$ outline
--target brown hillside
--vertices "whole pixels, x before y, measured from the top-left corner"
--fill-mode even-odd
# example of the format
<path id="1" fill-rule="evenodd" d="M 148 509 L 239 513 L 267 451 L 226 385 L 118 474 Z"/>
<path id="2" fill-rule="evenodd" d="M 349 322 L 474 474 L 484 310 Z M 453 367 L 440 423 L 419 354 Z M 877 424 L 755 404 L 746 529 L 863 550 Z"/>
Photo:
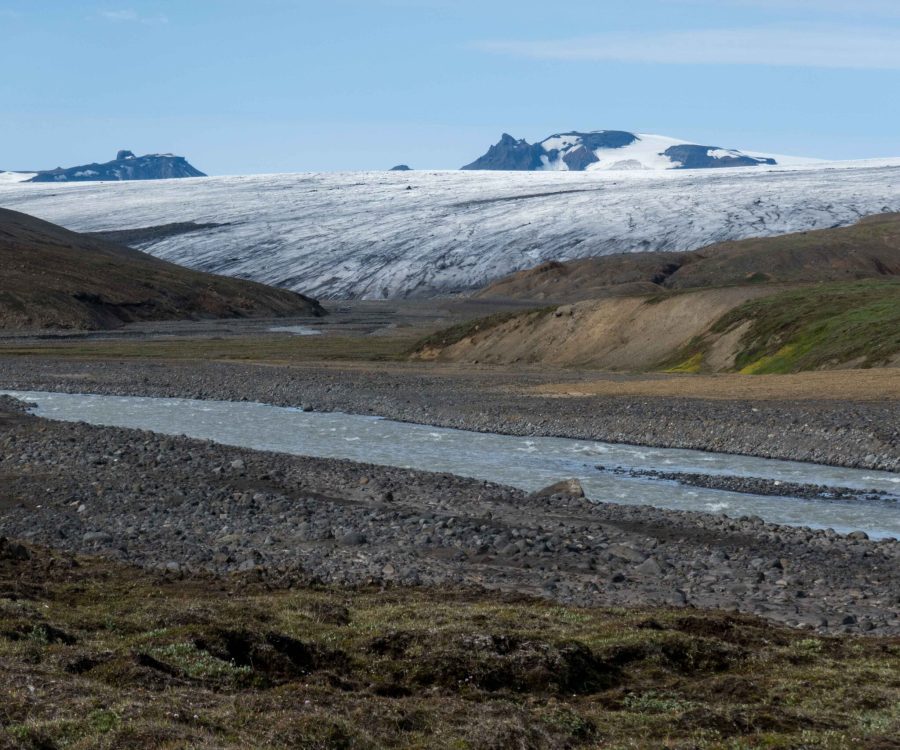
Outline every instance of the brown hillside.
<path id="1" fill-rule="evenodd" d="M 671 290 L 767 283 L 798 283 L 844 281 L 900 275 L 900 214 L 885 214 L 868 218 L 851 227 L 807 232 L 715 244 L 696 251 L 680 253 L 630 253 L 562 262 L 550 261 L 499 280 L 477 293 L 476 297 L 569 302 L 606 297 L 651 294 Z"/>
<path id="2" fill-rule="evenodd" d="M 317 301 L 296 293 L 252 282 L 193 271 L 111 242 L 79 234 L 18 212 L 0 208 L 0 329 L 45 328 L 105 329 L 117 327 L 132 321 L 232 317 L 318 316 L 326 313 Z"/>
<path id="3" fill-rule="evenodd" d="M 630 371 L 784 373 L 808 370 L 900 365 L 900 277 L 890 276 L 879 279 L 795 285 L 760 284 L 700 289 L 666 295 L 605 298 L 480 319 L 437 332 L 418 344 L 415 357 L 450 362 L 501 364 L 528 364 Z"/>
<path id="4" fill-rule="evenodd" d="M 631 371 L 652 369 L 707 330 L 722 316 L 741 304 L 771 292 L 765 287 L 753 287 L 704 290 L 649 302 L 647 297 L 622 297 L 594 300 L 512 316 L 492 327 L 480 326 L 444 346 L 425 347 L 418 353 L 420 358 L 451 362 L 474 362 L 486 364 L 537 364 L 568 367 L 592 367 L 609 370 Z M 724 370 L 731 362 L 723 362 Z"/>

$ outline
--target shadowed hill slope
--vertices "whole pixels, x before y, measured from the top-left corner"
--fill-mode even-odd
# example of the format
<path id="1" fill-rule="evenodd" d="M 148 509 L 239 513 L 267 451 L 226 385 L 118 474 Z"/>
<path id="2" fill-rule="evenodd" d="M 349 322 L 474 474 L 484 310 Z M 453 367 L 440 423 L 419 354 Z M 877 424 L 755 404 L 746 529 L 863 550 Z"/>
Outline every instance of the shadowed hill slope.
<path id="1" fill-rule="evenodd" d="M 252 282 L 189 270 L 117 244 L 79 234 L 18 212 L 0 208 L 0 328 L 63 328 L 96 329 L 113 328 L 132 321 L 226 317 L 323 315 L 325 311 L 317 301 L 296 293 Z"/>
<path id="2" fill-rule="evenodd" d="M 720 243 L 696 251 L 680 253 L 630 253 L 564 262 L 550 261 L 499 280 L 478 292 L 477 297 L 569 302 L 613 296 L 626 296 L 711 287 L 773 283 L 798 283 L 844 281 L 900 275 L 900 214 L 893 213 L 869 217 L 850 227 L 789 234 L 781 236 Z"/>

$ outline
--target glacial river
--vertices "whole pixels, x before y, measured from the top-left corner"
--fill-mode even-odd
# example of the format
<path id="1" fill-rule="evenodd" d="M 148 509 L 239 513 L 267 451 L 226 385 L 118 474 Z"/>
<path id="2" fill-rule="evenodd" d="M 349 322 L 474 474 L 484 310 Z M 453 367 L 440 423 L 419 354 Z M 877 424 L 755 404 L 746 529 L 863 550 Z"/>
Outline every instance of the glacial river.
<path id="1" fill-rule="evenodd" d="M 900 475 L 890 473 L 689 450 L 652 448 L 585 440 L 544 437 L 520 437 L 409 424 L 376 417 L 336 413 L 317 413 L 256 403 L 2 391 L 7 394 L 39 404 L 35 414 L 51 419 L 148 430 L 173 435 L 182 435 L 261 450 L 349 460 L 455 474 L 507 484 L 531 491 L 565 478 L 578 477 L 591 500 L 651 505 L 665 508 L 725 513 L 731 516 L 756 515 L 773 522 L 841 531 L 864 530 L 872 537 L 900 536 Z M 827 485 L 894 493 L 897 499 L 866 501 L 815 500 L 759 496 L 681 486 L 674 482 L 632 477 L 598 470 L 597 466 L 756 477 L 789 482 Z"/>

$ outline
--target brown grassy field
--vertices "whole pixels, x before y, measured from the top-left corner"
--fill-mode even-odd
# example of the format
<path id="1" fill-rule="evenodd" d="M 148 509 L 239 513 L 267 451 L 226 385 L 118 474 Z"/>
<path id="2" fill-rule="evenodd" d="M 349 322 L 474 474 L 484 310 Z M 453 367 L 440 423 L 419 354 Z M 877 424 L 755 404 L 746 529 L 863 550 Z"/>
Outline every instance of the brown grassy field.
<path id="1" fill-rule="evenodd" d="M 0 546 L 0 747 L 12 749 L 339 748 L 695 748 L 900 748 L 900 642 L 896 639 L 816 637 L 749 617 L 685 610 L 588 610 L 562 607 L 543 601 L 456 590 L 291 588 L 275 590 L 248 579 L 180 579 L 145 573 L 102 560 L 70 557 L 2 542 Z"/>
<path id="2" fill-rule="evenodd" d="M 323 361 L 404 361 L 407 357 L 407 351 L 420 334 L 398 334 L 391 336 L 345 336 L 337 335 L 315 336 L 239 336 L 220 338 L 198 338 L 110 341 L 94 340 L 35 341 L 0 343 L 0 356 L 42 356 L 81 359 L 152 359 L 190 361 L 236 361 L 278 364 Z"/>
<path id="3" fill-rule="evenodd" d="M 699 373 L 740 371 L 748 374 L 785 373 L 854 367 L 879 367 L 896 363 L 900 354 L 900 278 L 890 276 L 880 279 L 789 287 L 774 285 L 752 285 L 711 288 L 663 295 L 608 298 L 476 320 L 440 331 L 420 341 L 418 354 L 422 359 L 507 365 L 526 364 L 631 372 L 664 371 Z"/>

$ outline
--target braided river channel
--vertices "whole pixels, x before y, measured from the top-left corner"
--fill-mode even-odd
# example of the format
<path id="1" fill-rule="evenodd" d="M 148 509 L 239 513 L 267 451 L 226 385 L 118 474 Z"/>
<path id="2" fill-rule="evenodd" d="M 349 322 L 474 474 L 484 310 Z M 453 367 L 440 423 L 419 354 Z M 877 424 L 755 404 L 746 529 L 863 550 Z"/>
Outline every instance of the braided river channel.
<path id="1" fill-rule="evenodd" d="M 552 437 L 523 437 L 441 428 L 344 413 L 318 413 L 256 403 L 35 392 L 3 391 L 9 395 L 37 404 L 34 414 L 48 419 L 147 430 L 170 435 L 181 435 L 246 448 L 450 473 L 505 484 L 531 492 L 565 478 L 579 478 L 590 500 L 726 514 L 733 517 L 754 515 L 775 523 L 847 532 L 861 529 L 873 537 L 900 537 L 900 474 L 691 450 L 655 448 Z M 881 493 L 879 498 L 817 499 L 757 495 L 695 487 L 673 481 L 630 475 L 636 470 L 757 478 L 786 483 L 811 484 Z"/>

